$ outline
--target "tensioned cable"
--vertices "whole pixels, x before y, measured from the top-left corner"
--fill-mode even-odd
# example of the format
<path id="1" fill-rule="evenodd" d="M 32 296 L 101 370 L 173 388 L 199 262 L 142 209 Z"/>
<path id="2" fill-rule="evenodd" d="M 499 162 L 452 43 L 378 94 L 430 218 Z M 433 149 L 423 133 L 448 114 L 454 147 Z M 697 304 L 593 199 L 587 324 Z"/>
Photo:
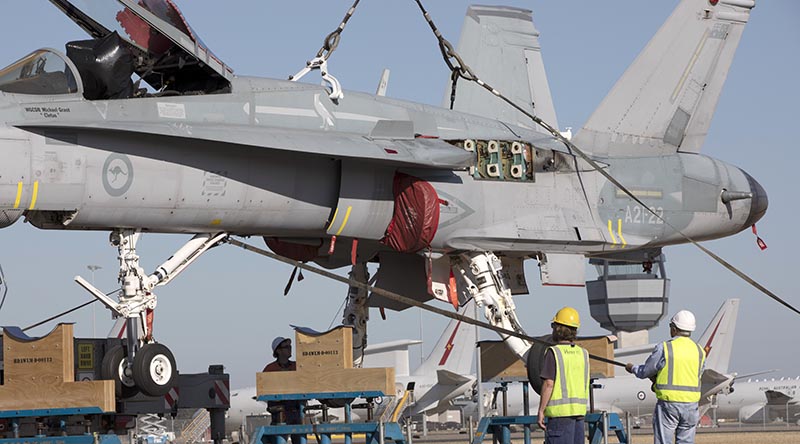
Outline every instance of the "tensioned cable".
<path id="1" fill-rule="evenodd" d="M 554 344 L 515 331 L 493 326 L 489 323 L 477 320 L 470 317 L 429 305 L 408 297 L 349 278 L 343 277 L 323 269 L 270 252 L 266 250 L 229 237 L 224 241 L 244 249 L 308 271 L 343 283 L 360 288 L 389 299 L 425 310 L 456 320 L 488 329 L 497 332 L 520 338 L 531 342 L 550 346 Z M 626 364 L 590 354 L 591 359 L 619 366 L 624 368 Z"/>
<path id="2" fill-rule="evenodd" d="M 58 318 L 66 315 L 91 304 L 98 301 L 98 299 L 93 299 L 70 309 L 65 311 L 22 329 L 22 331 L 26 331 L 42 325 Z M 117 289 L 106 294 L 107 297 L 119 291 L 121 289 Z"/>
<path id="3" fill-rule="evenodd" d="M 457 76 L 476 83 L 520 112 L 547 131 L 555 138 L 565 145 L 570 152 L 574 151 L 595 170 L 634 201 L 640 205 L 687 241 L 695 246 L 723 266 L 752 286 L 782 305 L 800 315 L 800 310 L 794 307 L 740 270 L 693 239 L 672 225 L 656 212 L 643 202 L 584 152 L 567 139 L 557 130 L 537 116 L 518 105 L 490 85 L 481 80 L 463 61 L 449 41 L 443 37 L 425 9 L 420 0 L 415 0 L 438 41 L 445 62 L 452 72 L 453 77 Z"/>
<path id="4" fill-rule="evenodd" d="M 347 23 L 354 13 L 356 8 L 361 0 L 355 0 L 352 6 L 348 10 L 339 26 L 325 37 L 322 47 L 319 50 L 316 57 L 327 61 L 327 60 L 332 54 L 338 46 L 343 31 Z"/>

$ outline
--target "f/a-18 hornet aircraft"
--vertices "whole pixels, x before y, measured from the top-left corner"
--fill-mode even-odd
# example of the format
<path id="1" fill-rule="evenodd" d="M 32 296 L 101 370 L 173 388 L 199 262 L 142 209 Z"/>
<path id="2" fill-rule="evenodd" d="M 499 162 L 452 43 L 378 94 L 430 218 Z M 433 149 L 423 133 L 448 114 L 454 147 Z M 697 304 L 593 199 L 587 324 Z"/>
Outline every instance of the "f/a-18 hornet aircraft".
<path id="1" fill-rule="evenodd" d="M 523 260 L 536 258 L 551 284 L 564 284 L 560 277 L 585 267 L 586 257 L 624 260 L 646 266 L 659 257 L 664 246 L 733 235 L 757 222 L 767 210 L 767 195 L 757 181 L 741 169 L 699 153 L 754 0 L 683 0 L 571 142 L 639 199 L 633 199 L 567 145 L 478 85 L 461 82 L 451 110 L 342 89 L 318 58 L 305 71 L 321 67 L 324 85 L 237 75 L 207 48 L 171 0 L 50 0 L 91 37 L 66 43 L 66 50 L 39 49 L 0 71 L 0 224 L 6 227 L 22 217 L 39 229 L 111 231 L 111 243 L 119 250 L 119 300 L 109 298 L 79 276 L 75 279 L 126 322 L 127 344 L 107 354 L 103 368 L 122 384 L 123 394 L 138 390 L 157 396 L 169 389 L 176 367 L 170 350 L 153 339 L 154 287 L 166 284 L 202 252 L 230 236 L 262 236 L 275 254 L 332 268 L 351 266 L 353 280 L 368 282 L 366 262 L 379 263 L 376 287 L 425 301 L 435 298 L 458 305 L 473 296 L 492 325 L 521 333 L 511 295 L 524 289 Z M 476 72 L 529 112 L 557 125 L 530 11 L 516 8 L 473 6 L 468 10 L 458 51 Z M 142 232 L 195 234 L 189 242 L 149 275 L 141 268 L 135 246 Z M 368 299 L 364 291 L 351 291 L 346 318 L 356 328 L 354 344 L 363 345 Z M 515 336 L 502 334 L 513 351 L 523 358 L 531 345 Z M 373 294 L 368 303 L 395 310 L 407 306 Z"/>

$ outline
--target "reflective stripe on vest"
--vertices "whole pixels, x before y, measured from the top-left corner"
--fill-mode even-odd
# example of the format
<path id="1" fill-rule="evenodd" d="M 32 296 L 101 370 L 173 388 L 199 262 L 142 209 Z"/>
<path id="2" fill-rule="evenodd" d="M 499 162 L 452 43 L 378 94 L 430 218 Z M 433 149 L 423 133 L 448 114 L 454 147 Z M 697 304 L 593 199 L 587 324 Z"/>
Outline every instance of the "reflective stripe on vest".
<path id="1" fill-rule="evenodd" d="M 657 399 L 666 401 L 679 402 L 699 402 L 701 395 L 700 377 L 705 358 L 705 353 L 703 349 L 688 337 L 678 337 L 670 341 L 663 343 L 665 359 L 665 366 L 657 374 L 655 387 Z"/>
<path id="2" fill-rule="evenodd" d="M 589 369 L 588 352 L 579 346 L 558 344 L 549 348 L 553 351 L 556 363 L 556 373 L 552 395 L 545 409 L 545 417 L 585 416 L 587 409 L 588 397 Z"/>

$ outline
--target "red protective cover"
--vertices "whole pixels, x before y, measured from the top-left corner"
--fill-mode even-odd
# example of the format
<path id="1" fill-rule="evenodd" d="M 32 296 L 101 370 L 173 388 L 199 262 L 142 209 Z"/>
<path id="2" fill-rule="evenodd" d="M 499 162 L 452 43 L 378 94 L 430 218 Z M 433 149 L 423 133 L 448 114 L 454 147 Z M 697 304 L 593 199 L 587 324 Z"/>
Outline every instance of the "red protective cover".
<path id="1" fill-rule="evenodd" d="M 265 237 L 264 239 L 266 244 L 274 253 L 297 261 L 306 262 L 315 259 L 319 254 L 319 249 L 323 243 L 320 240 L 320 245 L 316 246 L 283 241 L 277 238 Z"/>
<path id="2" fill-rule="evenodd" d="M 428 247 L 435 236 L 439 221 L 440 212 L 438 195 L 433 187 L 428 182 L 412 176 L 401 173 L 396 173 L 394 178 L 393 189 L 395 203 L 393 217 L 381 242 L 400 252 L 413 253 Z"/>

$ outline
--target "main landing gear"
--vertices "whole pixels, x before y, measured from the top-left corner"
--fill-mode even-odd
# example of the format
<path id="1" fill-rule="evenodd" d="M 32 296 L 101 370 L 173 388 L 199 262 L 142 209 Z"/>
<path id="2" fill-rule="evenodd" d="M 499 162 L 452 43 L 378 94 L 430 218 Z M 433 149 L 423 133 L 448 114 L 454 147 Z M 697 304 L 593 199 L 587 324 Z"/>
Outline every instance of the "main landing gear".
<path id="1" fill-rule="evenodd" d="M 524 335 L 525 333 L 516 316 L 515 307 L 507 278 L 502 272 L 502 264 L 499 258 L 492 252 L 473 252 L 461 254 L 458 259 L 453 261 L 453 272 L 457 271 L 464 283 L 467 290 L 479 306 L 483 308 L 486 319 L 493 326 L 516 332 Z M 505 333 L 499 333 L 507 345 L 522 361 L 526 362 L 531 345 L 528 341 Z"/>
<path id="2" fill-rule="evenodd" d="M 118 302 L 110 298 L 80 276 L 75 276 L 75 281 L 98 299 L 113 312 L 126 336 L 124 345 L 113 348 L 106 353 L 102 363 L 102 378 L 116 381 L 116 394 L 122 398 L 131 397 L 140 391 L 148 396 L 162 396 L 168 393 L 177 380 L 177 366 L 172 352 L 164 345 L 156 342 L 153 337 L 153 316 L 157 303 L 157 298 L 153 291 L 155 287 L 167 284 L 203 253 L 224 239 L 228 233 L 208 233 L 196 235 L 148 276 L 139 265 L 139 257 L 136 253 L 136 245 L 141 233 L 132 229 L 118 229 L 111 233 L 109 242 L 119 250 L 119 281 L 122 287 L 118 295 Z"/>

